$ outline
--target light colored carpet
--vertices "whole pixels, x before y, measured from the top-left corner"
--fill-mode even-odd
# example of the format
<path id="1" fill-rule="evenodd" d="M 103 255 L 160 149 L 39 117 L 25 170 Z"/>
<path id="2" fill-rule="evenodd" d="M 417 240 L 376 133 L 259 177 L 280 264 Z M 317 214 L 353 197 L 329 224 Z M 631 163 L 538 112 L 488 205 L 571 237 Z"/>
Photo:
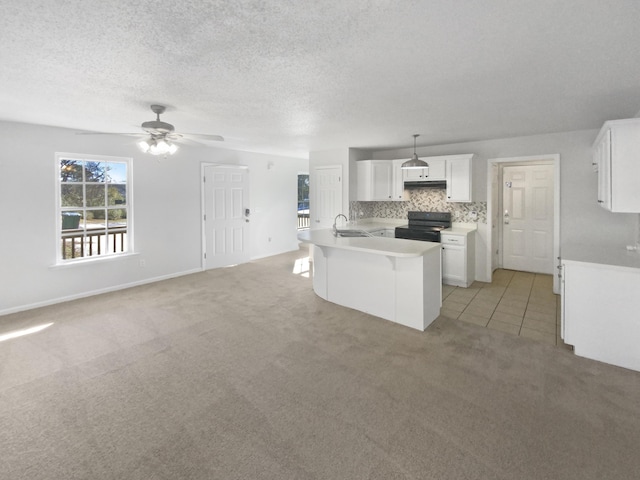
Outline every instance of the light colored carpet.
<path id="1" fill-rule="evenodd" d="M 423 333 L 322 301 L 313 294 L 310 280 L 290 273 L 298 251 L 232 268 L 216 270 L 0 318 L 0 333 L 54 321 L 53 325 L 40 332 L 0 343 L 0 477 L 4 479 L 225 479 L 640 479 L 640 374 L 574 356 L 566 350 L 442 317 Z"/>

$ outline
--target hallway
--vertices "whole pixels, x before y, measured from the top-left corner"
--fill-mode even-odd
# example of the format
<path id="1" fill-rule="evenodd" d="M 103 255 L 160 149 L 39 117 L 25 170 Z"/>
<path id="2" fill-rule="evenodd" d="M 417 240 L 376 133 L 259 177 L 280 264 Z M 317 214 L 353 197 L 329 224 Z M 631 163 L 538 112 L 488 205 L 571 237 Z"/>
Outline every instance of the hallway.
<path id="1" fill-rule="evenodd" d="M 443 301 L 441 315 L 477 325 L 536 340 L 552 345 L 566 346 L 560 337 L 560 297 L 552 292 L 553 277 L 548 275 L 499 269 L 494 272 L 492 283 L 474 282 L 468 289 L 443 285 Z"/>

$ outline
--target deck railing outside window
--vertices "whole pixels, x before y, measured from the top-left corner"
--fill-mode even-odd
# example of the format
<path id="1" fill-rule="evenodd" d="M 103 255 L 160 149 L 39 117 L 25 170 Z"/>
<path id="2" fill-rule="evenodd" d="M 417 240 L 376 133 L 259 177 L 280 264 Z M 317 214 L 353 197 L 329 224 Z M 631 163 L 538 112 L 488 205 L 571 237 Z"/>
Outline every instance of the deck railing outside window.
<path id="1" fill-rule="evenodd" d="M 75 229 L 63 230 L 61 237 L 62 259 L 70 259 L 112 254 L 125 252 L 127 243 L 126 239 L 127 231 L 127 227 L 118 227 L 116 228 L 109 228 L 109 230 L 99 229 L 85 231 L 82 229 Z"/>
<path id="2" fill-rule="evenodd" d="M 298 214 L 298 222 L 297 226 L 298 230 L 303 229 L 310 228 L 310 220 L 309 213 L 303 213 L 299 211 Z"/>

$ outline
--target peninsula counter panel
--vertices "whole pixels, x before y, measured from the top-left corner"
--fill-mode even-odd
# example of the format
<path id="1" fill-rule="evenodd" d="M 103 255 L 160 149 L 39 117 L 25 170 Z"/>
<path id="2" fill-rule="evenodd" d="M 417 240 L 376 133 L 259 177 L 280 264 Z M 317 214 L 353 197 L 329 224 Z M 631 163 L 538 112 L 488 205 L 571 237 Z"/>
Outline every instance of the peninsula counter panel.
<path id="1" fill-rule="evenodd" d="M 334 238 L 328 230 L 305 232 L 299 235 L 300 240 L 313 244 L 313 287 L 316 294 L 326 300 L 422 331 L 439 316 L 442 296 L 441 244 L 401 239 L 374 237 Z"/>

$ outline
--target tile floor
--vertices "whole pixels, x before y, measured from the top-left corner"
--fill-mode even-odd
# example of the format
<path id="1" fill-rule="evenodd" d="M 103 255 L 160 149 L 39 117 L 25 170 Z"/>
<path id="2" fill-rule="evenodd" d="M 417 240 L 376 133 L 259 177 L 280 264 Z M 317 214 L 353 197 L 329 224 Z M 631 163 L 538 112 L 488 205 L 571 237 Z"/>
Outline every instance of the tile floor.
<path id="1" fill-rule="evenodd" d="M 554 345 L 565 346 L 560 336 L 560 296 L 553 293 L 552 288 L 553 279 L 551 275 L 546 275 L 498 269 L 494 273 L 492 283 L 474 282 L 468 289 L 443 285 L 443 302 L 441 314 L 445 316 Z"/>

